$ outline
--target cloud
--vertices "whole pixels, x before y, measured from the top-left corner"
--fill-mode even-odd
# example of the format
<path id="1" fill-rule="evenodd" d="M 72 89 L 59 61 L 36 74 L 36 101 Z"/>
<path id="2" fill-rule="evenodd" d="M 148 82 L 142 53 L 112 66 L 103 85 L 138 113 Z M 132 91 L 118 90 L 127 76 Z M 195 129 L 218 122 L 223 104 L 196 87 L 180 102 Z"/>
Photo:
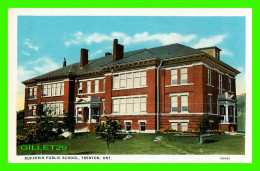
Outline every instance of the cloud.
<path id="1" fill-rule="evenodd" d="M 237 95 L 242 94 L 246 92 L 246 84 L 245 84 L 246 82 L 245 73 L 243 73 L 239 74 L 236 78 L 236 91 Z"/>
<path id="2" fill-rule="evenodd" d="M 212 37 L 205 38 L 201 38 L 197 43 L 192 46 L 194 48 L 200 48 L 205 47 L 216 46 L 216 45 L 221 43 L 226 37 L 225 33 L 224 35 L 210 36 Z"/>
<path id="3" fill-rule="evenodd" d="M 95 51 L 94 53 L 90 53 L 90 58 L 93 58 L 97 55 L 102 53 L 104 51 L 100 50 Z"/>
<path id="4" fill-rule="evenodd" d="M 26 56 L 30 56 L 30 53 L 26 52 L 27 51 L 22 51 L 22 54 Z"/>
<path id="5" fill-rule="evenodd" d="M 149 34 L 148 32 L 138 33 L 132 36 L 130 36 L 127 34 L 120 32 L 113 32 L 109 35 L 103 34 L 102 33 L 84 34 L 83 33 L 79 31 L 73 35 L 73 39 L 71 40 L 66 41 L 65 44 L 67 46 L 84 43 L 89 44 L 96 43 L 100 43 L 104 41 L 111 41 L 116 38 L 119 39 L 122 44 L 127 45 L 138 43 L 140 43 L 150 41 L 158 41 L 163 45 L 165 45 L 175 43 L 188 43 L 193 40 L 197 37 L 195 34 L 184 35 L 177 33 L 171 33 L 165 34 L 167 33 Z"/>
<path id="6" fill-rule="evenodd" d="M 233 52 L 228 50 L 229 49 L 222 49 L 221 54 L 225 56 L 228 56 L 232 58 L 234 56 Z"/>
<path id="7" fill-rule="evenodd" d="M 24 44 L 28 46 L 28 48 L 33 49 L 36 51 L 40 50 L 39 49 L 39 46 L 37 46 L 33 45 L 29 39 L 27 38 L 24 43 Z"/>
<path id="8" fill-rule="evenodd" d="M 54 70 L 59 68 L 59 65 L 55 62 L 49 58 L 47 57 L 42 57 L 35 61 L 31 61 L 27 63 L 30 65 L 35 65 L 31 67 L 35 70 L 35 71 L 40 73 L 41 74 Z"/>
<path id="9" fill-rule="evenodd" d="M 19 83 L 35 76 L 36 76 L 36 72 L 32 70 L 25 70 L 27 69 L 23 66 L 18 66 L 17 71 L 17 79 L 18 83 Z"/>
<path id="10" fill-rule="evenodd" d="M 245 71 L 244 70 L 244 68 L 242 67 L 238 67 L 237 70 L 241 72 Z"/>

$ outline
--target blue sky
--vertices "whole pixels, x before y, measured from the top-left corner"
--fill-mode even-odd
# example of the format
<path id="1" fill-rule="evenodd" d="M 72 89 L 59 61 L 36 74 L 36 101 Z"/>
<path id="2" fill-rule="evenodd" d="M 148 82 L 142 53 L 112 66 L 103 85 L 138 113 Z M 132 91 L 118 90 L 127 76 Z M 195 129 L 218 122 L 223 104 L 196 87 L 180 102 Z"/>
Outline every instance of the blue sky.
<path id="1" fill-rule="evenodd" d="M 245 17 L 138 17 L 123 17 L 108 16 L 104 17 L 78 16 L 62 16 L 58 17 L 48 16 L 18 16 L 18 55 L 17 64 L 18 93 L 19 99 L 23 99 L 24 93 L 24 88 L 20 82 L 37 75 L 62 67 L 63 58 L 67 59 L 67 65 L 78 62 L 80 58 L 80 48 L 85 48 L 89 50 L 90 60 L 104 56 L 104 52 L 112 52 L 112 41 L 115 37 L 119 39 L 119 43 L 124 45 L 125 51 L 129 51 L 144 48 L 149 48 L 174 43 L 179 43 L 196 48 L 211 46 L 216 46 L 223 50 L 220 55 L 222 61 L 241 71 L 237 78 L 237 94 L 245 93 Z M 18 109 L 22 108 L 22 104 L 18 104 Z"/>

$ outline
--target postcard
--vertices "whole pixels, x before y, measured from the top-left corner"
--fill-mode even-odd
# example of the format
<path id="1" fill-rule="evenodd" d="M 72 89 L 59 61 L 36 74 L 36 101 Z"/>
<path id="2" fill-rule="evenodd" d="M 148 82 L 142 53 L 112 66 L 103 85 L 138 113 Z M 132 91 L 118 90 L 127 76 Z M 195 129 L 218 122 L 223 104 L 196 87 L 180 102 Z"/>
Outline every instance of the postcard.
<path id="1" fill-rule="evenodd" d="M 9 47 L 8 62 L 9 104 L 8 117 L 8 158 L 10 163 L 252 163 L 252 20 L 252 9 L 231 8 L 185 9 L 172 8 L 164 9 L 136 9 L 89 8 L 83 9 L 17 9 L 13 8 L 9 11 L 8 30 Z"/>

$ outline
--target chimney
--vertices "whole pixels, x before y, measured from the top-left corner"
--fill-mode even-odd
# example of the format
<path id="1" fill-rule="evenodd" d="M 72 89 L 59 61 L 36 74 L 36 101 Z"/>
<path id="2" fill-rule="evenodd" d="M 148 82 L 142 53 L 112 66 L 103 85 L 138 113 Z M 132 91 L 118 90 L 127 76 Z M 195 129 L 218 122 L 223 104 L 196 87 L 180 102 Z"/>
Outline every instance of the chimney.
<path id="1" fill-rule="evenodd" d="M 198 48 L 198 50 L 200 50 L 217 59 L 220 60 L 220 51 L 222 50 L 215 46 L 212 47 Z"/>
<path id="2" fill-rule="evenodd" d="M 64 57 L 63 66 L 64 67 L 66 67 L 66 59 Z"/>
<path id="3" fill-rule="evenodd" d="M 80 68 L 84 67 L 87 63 L 88 65 L 88 50 L 87 49 L 83 49 L 82 47 L 81 51 L 80 62 Z"/>
<path id="4" fill-rule="evenodd" d="M 109 56 L 113 54 L 109 53 L 111 52 L 107 52 L 106 51 L 105 56 Z"/>
<path id="5" fill-rule="evenodd" d="M 118 39 L 114 39 L 113 44 L 113 62 L 114 62 L 123 58 L 124 54 L 124 46 L 120 44 L 118 44 Z"/>

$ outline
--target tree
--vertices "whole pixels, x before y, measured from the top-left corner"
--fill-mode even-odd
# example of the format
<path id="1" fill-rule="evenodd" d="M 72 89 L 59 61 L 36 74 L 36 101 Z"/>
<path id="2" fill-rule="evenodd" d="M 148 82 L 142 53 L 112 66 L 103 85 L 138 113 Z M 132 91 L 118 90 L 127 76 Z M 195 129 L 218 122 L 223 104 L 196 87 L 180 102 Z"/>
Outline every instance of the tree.
<path id="1" fill-rule="evenodd" d="M 64 121 L 63 119 L 64 123 L 63 128 L 68 130 L 69 132 L 74 133 L 75 131 L 75 118 L 73 112 L 73 111 L 66 110 L 68 111 L 64 111 L 64 115 L 67 117 L 64 117 Z"/>
<path id="2" fill-rule="evenodd" d="M 200 121 L 198 125 L 199 133 L 199 144 L 203 144 L 203 138 L 202 140 L 203 134 L 205 134 L 209 128 L 209 121 L 208 116 L 204 115 L 202 120 Z"/>
<path id="3" fill-rule="evenodd" d="M 104 123 L 96 125 L 96 133 L 102 137 L 107 143 L 107 155 L 109 151 L 109 144 L 114 142 L 116 138 L 120 138 L 120 136 L 118 134 L 119 130 L 123 129 L 122 128 L 122 126 L 118 124 L 116 120 L 113 120 L 107 117 L 106 116 L 106 121 Z"/>
<path id="4" fill-rule="evenodd" d="M 37 136 L 36 136 L 38 140 L 42 142 L 42 141 L 53 140 L 57 138 L 62 132 L 62 129 L 63 127 L 61 123 L 59 123 L 60 119 L 58 117 L 54 117 L 51 114 L 51 112 L 55 116 L 55 111 L 55 110 L 49 107 L 48 109 L 46 106 L 45 110 L 42 104 L 39 105 L 37 105 L 37 115 L 41 116 L 40 117 L 37 121 L 35 127 Z"/>

